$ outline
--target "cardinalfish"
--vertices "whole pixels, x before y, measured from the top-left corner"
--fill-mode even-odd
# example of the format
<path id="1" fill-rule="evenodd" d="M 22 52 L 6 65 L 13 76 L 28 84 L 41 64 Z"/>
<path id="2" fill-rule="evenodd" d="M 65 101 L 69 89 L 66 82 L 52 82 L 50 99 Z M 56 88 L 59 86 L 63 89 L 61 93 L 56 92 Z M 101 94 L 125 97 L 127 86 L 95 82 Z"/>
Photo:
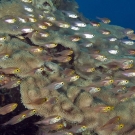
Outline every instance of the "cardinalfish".
<path id="1" fill-rule="evenodd" d="M 70 39 L 71 41 L 76 42 L 80 40 L 81 39 L 80 36 L 73 35 L 75 36 L 71 36 Z"/>
<path id="2" fill-rule="evenodd" d="M 13 117 L 13 118 L 1 125 L 5 126 L 8 125 L 13 125 L 18 123 L 22 121 L 26 118 L 26 115 L 24 114 L 20 114 Z"/>
<path id="3" fill-rule="evenodd" d="M 34 31 L 35 30 L 31 27 L 25 27 L 27 26 L 24 27 L 20 30 L 24 33 L 30 33 Z"/>
<path id="4" fill-rule="evenodd" d="M 129 28 L 127 28 L 123 30 L 123 33 L 127 35 L 127 36 L 133 34 L 134 32 L 135 31 Z"/>
<path id="5" fill-rule="evenodd" d="M 59 54 L 63 56 L 66 56 L 74 54 L 73 53 L 73 51 L 71 50 L 63 50 L 63 51 L 55 53 L 55 54 Z"/>
<path id="6" fill-rule="evenodd" d="M 32 53 L 39 53 L 43 52 L 43 48 L 41 47 L 36 46 L 32 46 L 24 50 L 30 51 L 28 52 Z"/>
<path id="7" fill-rule="evenodd" d="M 20 69 L 15 67 L 10 67 L 6 68 L 0 69 L 0 72 L 2 72 L 6 74 L 16 74 L 20 73 Z"/>
<path id="8" fill-rule="evenodd" d="M 79 69 L 84 72 L 90 73 L 95 71 L 95 68 L 88 65 L 82 65 L 84 66 L 79 66 Z"/>
<path id="9" fill-rule="evenodd" d="M 103 128 L 111 124 L 114 124 L 119 122 L 121 118 L 120 116 L 116 116 L 114 117 L 107 122 L 106 124 L 101 127 L 102 128 Z"/>
<path id="10" fill-rule="evenodd" d="M 108 35 L 112 33 L 108 30 L 104 29 L 100 29 L 100 32 L 104 35 Z"/>
<path id="11" fill-rule="evenodd" d="M 38 24 L 38 27 L 43 30 L 47 29 L 47 26 L 44 24 Z"/>
<path id="12" fill-rule="evenodd" d="M 94 37 L 95 37 L 95 35 L 91 33 L 86 32 L 81 34 L 85 37 L 83 38 L 89 38 L 90 39 Z"/>
<path id="13" fill-rule="evenodd" d="M 107 60 L 108 59 L 104 56 L 99 54 L 90 54 L 91 57 L 97 60 L 102 61 L 102 62 Z"/>
<path id="14" fill-rule="evenodd" d="M 71 132 L 74 133 L 81 133 L 85 131 L 86 129 L 87 131 L 87 126 L 83 125 L 77 125 L 75 126 L 74 126 L 68 130 Z"/>
<path id="15" fill-rule="evenodd" d="M 62 81 L 57 81 L 59 82 L 54 82 L 45 87 L 47 89 L 53 90 L 52 89 L 56 90 L 60 88 L 64 85 L 64 82 Z"/>
<path id="16" fill-rule="evenodd" d="M 119 122 L 121 118 L 120 116 L 116 116 L 114 117 L 107 122 L 106 124 L 101 127 L 100 126 L 100 130 L 106 130 L 112 132 L 113 131 L 117 131 L 121 130 L 124 126 L 124 124 L 120 123 L 119 125 Z"/>
<path id="17" fill-rule="evenodd" d="M 108 112 L 112 111 L 114 108 L 114 106 L 110 106 L 102 105 L 98 105 L 92 109 L 94 110 L 94 111 L 98 113 L 99 112 L 107 113 Z"/>
<path id="18" fill-rule="evenodd" d="M 52 23 L 50 22 L 44 21 L 43 23 L 48 27 L 52 26 Z"/>
<path id="19" fill-rule="evenodd" d="M 85 42 L 81 44 L 78 44 L 81 46 L 89 48 L 87 47 L 91 47 L 95 44 L 92 42 Z"/>
<path id="20" fill-rule="evenodd" d="M 20 85 L 21 84 L 21 80 L 14 80 L 10 81 L 2 86 L 0 88 L 4 88 L 8 89 L 16 87 Z"/>
<path id="21" fill-rule="evenodd" d="M 63 73 L 65 77 L 67 77 L 73 75 L 75 72 L 75 70 L 67 68 L 66 68 L 62 71 L 62 75 Z"/>
<path id="22" fill-rule="evenodd" d="M 71 25 L 71 29 L 76 31 L 80 30 L 80 28 L 76 26 Z"/>
<path id="23" fill-rule="evenodd" d="M 17 103 L 11 103 L 9 104 L 4 106 L 0 108 L 0 115 L 4 115 L 9 113 L 15 110 L 18 105 Z"/>
<path id="24" fill-rule="evenodd" d="M 114 93 L 119 93 L 124 91 L 125 89 L 126 91 L 126 87 L 124 86 L 117 86 L 111 89 L 110 90 Z"/>
<path id="25" fill-rule="evenodd" d="M 61 123 L 63 122 L 58 122 L 56 123 L 44 126 L 40 127 L 43 129 L 44 129 L 44 130 L 49 132 L 50 131 L 57 131 L 62 129 L 66 127 L 66 123 L 65 122 Z"/>
<path id="26" fill-rule="evenodd" d="M 110 85 L 115 81 L 111 79 L 105 79 L 103 81 L 102 79 L 99 83 L 102 85 L 100 86 L 106 86 Z"/>
<path id="27" fill-rule="evenodd" d="M 120 42 L 126 45 L 134 45 L 134 41 L 126 39 L 121 39 Z"/>
<path id="28" fill-rule="evenodd" d="M 15 23 L 16 21 L 16 19 L 14 18 L 10 18 L 3 20 L 7 23 Z"/>
<path id="29" fill-rule="evenodd" d="M 25 74 L 29 75 L 40 74 L 44 71 L 45 71 L 45 68 L 41 67 L 39 68 L 35 68 L 30 70 L 30 71 Z"/>
<path id="30" fill-rule="evenodd" d="M 99 27 L 100 25 L 100 23 L 95 21 L 89 21 L 90 24 L 95 27 Z"/>
<path id="31" fill-rule="evenodd" d="M 51 48 L 55 48 L 57 45 L 57 43 L 47 43 L 41 46 L 44 46 L 42 47 Z"/>
<path id="32" fill-rule="evenodd" d="M 73 75 L 71 76 L 66 77 L 65 76 L 64 81 L 69 82 L 73 82 L 79 79 L 81 77 L 78 75 Z"/>
<path id="33" fill-rule="evenodd" d="M 29 117 L 33 116 L 36 112 L 36 110 L 34 109 L 30 109 L 32 110 L 28 110 L 24 111 L 18 115 L 15 116 L 11 119 L 3 124 L 2 125 L 4 126 L 9 125 L 13 125 L 18 123 Z"/>
<path id="34" fill-rule="evenodd" d="M 42 104 L 47 101 L 49 100 L 45 97 L 43 98 L 39 98 L 34 101 L 30 102 L 32 103 L 28 103 L 26 104 L 38 105 Z"/>
<path id="35" fill-rule="evenodd" d="M 60 21 L 55 21 L 55 25 L 59 26 L 57 27 L 65 28 L 69 28 L 70 26 L 70 24 L 66 22 Z"/>
<path id="36" fill-rule="evenodd" d="M 75 26 L 82 27 L 86 27 L 86 23 L 85 23 L 81 21 L 76 21 L 74 22 Z"/>
<path id="37" fill-rule="evenodd" d="M 52 116 L 45 118 L 42 120 L 35 123 L 33 123 L 39 125 L 40 124 L 44 125 L 48 125 L 56 123 L 60 121 L 61 119 L 62 121 L 62 117 L 57 115 L 53 116 Z"/>
<path id="38" fill-rule="evenodd" d="M 101 88 L 96 86 L 90 85 L 88 86 L 80 88 L 90 93 L 91 94 L 93 94 L 98 92 L 102 89 Z"/>
<path id="39" fill-rule="evenodd" d="M 77 18 L 78 16 L 78 15 L 71 11 L 61 11 L 69 17 L 72 18 Z"/>
<path id="40" fill-rule="evenodd" d="M 9 58 L 9 54 L 5 53 L 1 53 L 0 55 L 0 59 L 3 60 L 7 60 Z"/>
<path id="41" fill-rule="evenodd" d="M 70 61 L 72 58 L 73 57 L 67 56 L 61 56 L 57 57 L 53 57 L 53 60 L 55 60 L 59 62 L 65 63 Z"/>
<path id="42" fill-rule="evenodd" d="M 32 0 L 20 0 L 23 2 L 28 3 L 32 3 Z"/>
<path id="43" fill-rule="evenodd" d="M 111 20 L 107 18 L 105 18 L 95 17 L 104 23 L 107 24 L 111 22 Z"/>
<path id="44" fill-rule="evenodd" d="M 123 75 L 127 77 L 134 77 L 135 75 L 135 70 L 130 69 L 122 72 L 121 71 L 122 75 Z"/>
<path id="45" fill-rule="evenodd" d="M 128 39 L 133 40 L 135 40 L 135 34 L 130 34 L 129 36 L 128 34 Z"/>
<path id="46" fill-rule="evenodd" d="M 30 117 L 36 114 L 37 112 L 37 110 L 35 109 L 28 109 L 30 110 L 26 110 L 21 113 L 22 115 L 26 115 L 25 119 Z"/>
<path id="47" fill-rule="evenodd" d="M 118 86 L 122 86 L 128 84 L 130 82 L 128 80 L 124 79 L 115 79 L 114 81 L 114 85 Z"/>
<path id="48" fill-rule="evenodd" d="M 2 42 L 6 41 L 7 37 L 6 39 L 6 36 L 0 36 L 0 42 Z"/>

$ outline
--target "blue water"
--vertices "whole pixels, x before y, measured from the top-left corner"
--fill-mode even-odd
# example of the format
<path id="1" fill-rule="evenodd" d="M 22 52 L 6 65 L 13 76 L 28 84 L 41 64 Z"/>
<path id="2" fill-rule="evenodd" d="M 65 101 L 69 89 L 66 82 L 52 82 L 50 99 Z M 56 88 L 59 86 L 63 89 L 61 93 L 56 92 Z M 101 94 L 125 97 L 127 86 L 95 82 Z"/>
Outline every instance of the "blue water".
<path id="1" fill-rule="evenodd" d="M 111 19 L 111 24 L 118 25 L 126 28 L 130 28 L 135 30 L 135 0 L 76 0 L 79 5 L 79 11 L 83 13 L 84 16 L 90 19 L 96 20 L 96 16 L 101 17 L 106 17 L 110 19 Z"/>

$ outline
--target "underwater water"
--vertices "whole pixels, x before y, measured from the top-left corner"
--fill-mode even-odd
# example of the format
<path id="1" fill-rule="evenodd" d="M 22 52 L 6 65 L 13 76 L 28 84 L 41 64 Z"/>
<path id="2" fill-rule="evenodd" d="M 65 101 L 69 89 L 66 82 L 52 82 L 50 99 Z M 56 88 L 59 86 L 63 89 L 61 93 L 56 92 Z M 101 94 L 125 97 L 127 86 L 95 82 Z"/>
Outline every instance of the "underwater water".
<path id="1" fill-rule="evenodd" d="M 135 14 L 134 16 L 135 10 L 134 6 L 135 4 L 135 0 L 90 0 L 86 2 L 85 2 L 81 0 L 76 0 L 79 6 L 79 11 L 86 17 L 90 19 L 95 20 L 97 16 L 100 17 L 105 17 L 110 18 L 111 22 L 111 24 L 121 26 L 125 28 L 130 28 L 135 30 Z"/>

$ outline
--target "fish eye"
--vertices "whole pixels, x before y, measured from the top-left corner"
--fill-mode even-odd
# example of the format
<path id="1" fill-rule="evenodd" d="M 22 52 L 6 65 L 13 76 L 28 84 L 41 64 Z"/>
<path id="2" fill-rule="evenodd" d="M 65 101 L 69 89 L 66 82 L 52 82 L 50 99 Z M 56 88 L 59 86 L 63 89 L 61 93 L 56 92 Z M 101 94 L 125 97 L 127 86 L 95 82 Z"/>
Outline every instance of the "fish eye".
<path id="1" fill-rule="evenodd" d="M 98 91 L 100 91 L 100 88 L 97 88 Z"/>
<path id="2" fill-rule="evenodd" d="M 16 69 L 15 72 L 20 72 L 20 69 Z"/>
<path id="3" fill-rule="evenodd" d="M 22 81 L 17 81 L 17 84 L 20 84 L 21 82 Z"/>
<path id="4" fill-rule="evenodd" d="M 86 126 L 82 126 L 83 129 L 86 129 Z"/>
<path id="5" fill-rule="evenodd" d="M 44 97 L 44 101 L 47 101 L 49 99 L 45 98 Z"/>
<path id="6" fill-rule="evenodd" d="M 6 39 L 6 37 L 3 37 L 3 39 Z"/>
<path id="7" fill-rule="evenodd" d="M 22 115 L 22 118 L 25 118 L 26 116 L 27 115 Z"/>
<path id="8" fill-rule="evenodd" d="M 127 80 L 124 82 L 128 83 L 130 81 Z"/>
<path id="9" fill-rule="evenodd" d="M 34 108 L 33 112 L 35 113 L 36 111 Z"/>
<path id="10" fill-rule="evenodd" d="M 10 56 L 7 54 L 4 56 L 8 58 Z"/>
<path id="11" fill-rule="evenodd" d="M 4 78 L 4 75 L 0 75 L 0 78 Z"/>
<path id="12" fill-rule="evenodd" d="M 64 85 L 64 82 L 60 83 L 63 85 Z"/>
<path id="13" fill-rule="evenodd" d="M 58 125 L 60 129 L 61 128 L 64 126 L 61 124 Z"/>
<path id="14" fill-rule="evenodd" d="M 76 78 L 79 78 L 79 76 L 76 76 Z"/>
<path id="15" fill-rule="evenodd" d="M 58 116 L 57 115 L 56 119 L 60 119 L 62 117 Z"/>
<path id="16" fill-rule="evenodd" d="M 41 71 L 43 71 L 43 68 L 40 68 Z"/>
<path id="17" fill-rule="evenodd" d="M 113 80 L 110 80 L 111 83 L 113 83 Z"/>

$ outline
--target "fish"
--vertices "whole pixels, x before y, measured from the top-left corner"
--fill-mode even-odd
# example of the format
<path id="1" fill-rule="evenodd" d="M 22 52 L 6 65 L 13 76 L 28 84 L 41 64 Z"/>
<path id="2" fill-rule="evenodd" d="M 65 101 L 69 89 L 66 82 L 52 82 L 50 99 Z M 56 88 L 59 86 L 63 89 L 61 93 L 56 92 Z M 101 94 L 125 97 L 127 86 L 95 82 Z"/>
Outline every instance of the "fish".
<path id="1" fill-rule="evenodd" d="M 20 30 L 24 33 L 30 33 L 34 31 L 35 30 L 31 27 L 25 27 Z"/>
<path id="2" fill-rule="evenodd" d="M 80 36 L 74 35 L 75 36 L 71 36 L 70 39 L 71 41 L 76 42 L 80 40 L 82 38 Z"/>
<path id="3" fill-rule="evenodd" d="M 69 17 L 72 18 L 77 18 L 78 16 L 78 15 L 71 11 L 65 11 L 63 10 L 61 11 Z"/>
<path id="4" fill-rule="evenodd" d="M 85 32 L 81 34 L 85 37 L 83 38 L 89 38 L 90 39 L 94 37 L 95 37 L 95 35 L 91 33 Z"/>
<path id="5" fill-rule="evenodd" d="M 21 84 L 21 80 L 17 79 L 18 80 L 12 80 L 5 84 L 1 86 L 0 87 L 1 89 L 4 88 L 8 89 L 16 87 L 20 85 Z"/>
<path id="6" fill-rule="evenodd" d="M 106 130 L 113 131 L 117 131 L 121 130 L 124 126 L 125 125 L 121 123 L 119 124 L 114 123 L 107 125 L 101 128 L 101 130 Z"/>
<path id="7" fill-rule="evenodd" d="M 16 19 L 14 18 L 8 18 L 10 19 L 5 19 L 6 24 L 7 23 L 11 23 L 11 24 L 16 22 Z"/>
<path id="8" fill-rule="evenodd" d="M 126 45 L 134 45 L 135 43 L 134 41 L 126 39 L 121 39 L 120 42 Z"/>
<path id="9" fill-rule="evenodd" d="M 131 28 L 127 28 L 123 30 L 123 33 L 127 35 L 127 36 L 134 33 L 134 30 L 130 29 Z"/>
<path id="10" fill-rule="evenodd" d="M 8 121 L 3 124 L 1 125 L 3 126 L 10 125 L 14 125 L 18 123 L 19 123 L 25 119 L 30 117 L 34 115 L 36 112 L 36 110 L 34 109 L 30 109 L 32 110 L 28 110 L 24 111 L 17 115 L 12 118 Z"/>
<path id="11" fill-rule="evenodd" d="M 95 71 L 95 68 L 89 65 L 81 65 L 83 66 L 79 66 L 79 69 L 84 72 L 90 73 Z"/>
<path id="12" fill-rule="evenodd" d="M 13 117 L 13 118 L 1 125 L 3 126 L 10 125 L 14 125 L 22 121 L 26 118 L 26 115 L 24 114 L 20 114 Z"/>
<path id="13" fill-rule="evenodd" d="M 107 113 L 108 112 L 112 111 L 114 108 L 114 106 L 110 106 L 102 105 L 98 105 L 95 107 L 93 107 L 93 111 L 98 113 L 99 112 Z"/>
<path id="14" fill-rule="evenodd" d="M 86 27 L 86 23 L 85 23 L 81 21 L 76 21 L 74 22 L 75 26 L 82 27 Z"/>
<path id="15" fill-rule="evenodd" d="M 135 40 L 135 34 L 130 34 L 129 36 L 128 34 L 128 39 L 133 40 Z"/>
<path id="16" fill-rule="evenodd" d="M 42 47 L 51 48 L 55 48 L 57 45 L 57 43 L 47 43 L 41 46 L 44 46 Z"/>
<path id="17" fill-rule="evenodd" d="M 66 68 L 60 73 L 64 74 L 65 78 L 66 77 L 73 75 L 75 72 L 75 70 L 68 68 Z"/>
<path id="18" fill-rule="evenodd" d="M 25 74 L 29 75 L 40 74 L 44 71 L 45 71 L 45 68 L 41 67 L 40 68 L 38 67 L 39 68 L 34 68 L 30 70 L 30 71 Z"/>
<path id="19" fill-rule="evenodd" d="M 73 30 L 77 30 L 75 31 L 80 30 L 80 28 L 76 26 L 71 25 L 71 29 Z"/>
<path id="20" fill-rule="evenodd" d="M 53 116 L 52 116 L 45 118 L 42 120 L 34 123 L 34 124 L 39 125 L 40 124 L 44 125 L 48 125 L 53 124 L 58 122 L 63 118 L 61 116 L 55 115 Z"/>
<path id="21" fill-rule="evenodd" d="M 108 30 L 104 29 L 103 29 L 98 30 L 104 35 L 108 35 L 112 33 Z"/>
<path id="22" fill-rule="evenodd" d="M 66 78 L 65 76 L 64 81 L 69 82 L 73 82 L 79 79 L 81 77 L 78 75 L 72 75 L 67 77 Z"/>
<path id="23" fill-rule="evenodd" d="M 39 53 L 43 52 L 43 48 L 41 47 L 35 46 L 31 46 L 28 48 L 24 50 L 31 52 L 32 53 Z"/>
<path id="24" fill-rule="evenodd" d="M 32 3 L 32 0 L 20 0 L 23 2 L 28 3 Z"/>
<path id="25" fill-rule="evenodd" d="M 2 42 L 6 41 L 7 37 L 6 39 L 6 36 L 0 36 L 0 42 Z"/>
<path id="26" fill-rule="evenodd" d="M 82 87 L 80 88 L 90 93 L 91 94 L 93 94 L 98 92 L 102 89 L 101 88 L 93 85 L 88 85 L 90 86 Z"/>
<path id="27" fill-rule="evenodd" d="M 122 86 L 128 84 L 129 82 L 129 80 L 123 79 L 114 79 L 114 85 L 118 86 Z"/>
<path id="28" fill-rule="evenodd" d="M 9 104 L 8 104 L 2 107 L 0 107 L 0 115 L 5 115 L 15 110 L 18 105 L 17 103 L 11 103 Z"/>
<path id="29" fill-rule="evenodd" d="M 24 5 L 24 10 L 28 11 L 29 12 L 33 12 L 34 11 L 32 7 L 31 7 Z"/>
<path id="30" fill-rule="evenodd" d="M 75 126 L 74 126 L 68 130 L 71 132 L 74 133 L 81 133 L 85 131 L 86 129 L 87 131 L 87 126 L 83 125 L 77 125 Z"/>
<path id="31" fill-rule="evenodd" d="M 7 60 L 9 58 L 9 54 L 5 53 L 1 53 L 0 55 L 0 59 L 3 60 Z"/>
<path id="32" fill-rule="evenodd" d="M 55 60 L 59 62 L 65 63 L 70 61 L 72 58 L 73 57 L 65 56 L 61 56 L 57 57 L 53 57 L 53 60 Z"/>
<path id="33" fill-rule="evenodd" d="M 57 54 L 61 54 L 59 55 L 66 56 L 74 54 L 73 53 L 73 51 L 71 50 L 64 50 L 60 52 L 55 53 Z"/>
<path id="34" fill-rule="evenodd" d="M 43 104 L 43 103 L 48 101 L 48 98 L 44 97 L 45 98 L 39 98 L 29 103 L 26 104 L 38 105 Z"/>
<path id="35" fill-rule="evenodd" d="M 135 70 L 131 69 L 121 72 L 121 74 L 127 77 L 134 77 L 135 75 Z"/>
<path id="36" fill-rule="evenodd" d="M 105 18 L 95 17 L 104 23 L 107 24 L 111 22 L 112 21 L 108 18 Z"/>
<path id="37" fill-rule="evenodd" d="M 29 109 L 27 110 L 26 110 L 20 113 L 20 114 L 25 115 L 26 115 L 25 118 L 25 119 L 30 117 L 36 114 L 37 112 L 37 110 L 35 109 Z"/>
<path id="38" fill-rule="evenodd" d="M 62 81 L 57 81 L 55 82 L 54 82 L 46 86 L 45 88 L 48 89 L 52 90 L 52 89 L 56 90 L 62 87 L 63 85 L 64 87 L 64 82 Z"/>
<path id="39" fill-rule="evenodd" d="M 102 61 L 106 61 L 107 59 L 104 55 L 96 54 L 90 54 L 91 57 L 97 60 Z"/>
<path id="40" fill-rule="evenodd" d="M 116 116 L 112 118 L 111 118 L 106 124 L 102 126 L 102 128 L 108 125 L 118 123 L 120 121 L 121 117 L 120 116 Z"/>
<path id="41" fill-rule="evenodd" d="M 66 22 L 60 21 L 56 21 L 54 22 L 56 26 L 63 28 L 69 28 L 70 26 L 70 24 Z"/>
<path id="42" fill-rule="evenodd" d="M 109 53 L 114 55 L 118 54 L 119 50 L 115 49 L 116 50 L 112 49 L 114 50 L 108 50 Z"/>
<path id="43" fill-rule="evenodd" d="M 6 74 L 16 74 L 20 73 L 21 70 L 19 68 L 13 67 L 10 67 L 6 68 L 0 69 L 0 72 L 2 72 Z"/>
<path id="44" fill-rule="evenodd" d="M 89 21 L 90 24 L 95 27 L 99 27 L 100 25 L 100 23 L 95 21 Z"/>

